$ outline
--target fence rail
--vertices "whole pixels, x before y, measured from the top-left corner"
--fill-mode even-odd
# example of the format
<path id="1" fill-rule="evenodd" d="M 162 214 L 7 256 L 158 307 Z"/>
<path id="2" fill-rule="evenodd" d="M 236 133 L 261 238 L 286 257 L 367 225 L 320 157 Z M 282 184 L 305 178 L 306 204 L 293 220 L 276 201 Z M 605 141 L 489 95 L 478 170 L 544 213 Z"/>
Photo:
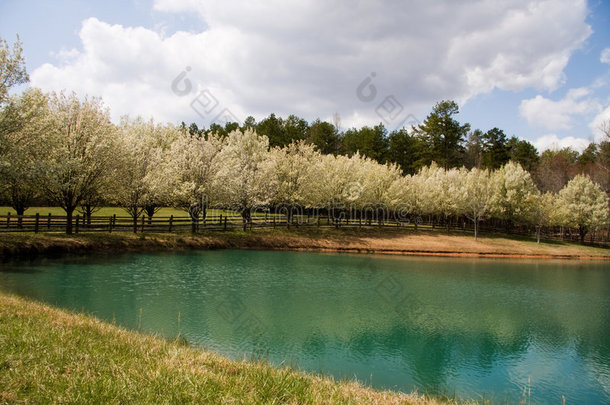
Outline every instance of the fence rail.
<path id="1" fill-rule="evenodd" d="M 337 218 L 319 214 L 305 214 L 293 215 L 288 222 L 286 215 L 274 214 L 254 215 L 247 221 L 239 215 L 209 215 L 195 222 L 188 216 L 155 216 L 151 218 L 143 214 L 135 220 L 129 216 L 88 216 L 75 215 L 72 220 L 74 233 L 85 232 L 170 232 L 216 230 L 220 231 L 225 230 L 263 228 L 333 227 L 337 228 L 350 227 L 355 228 L 370 227 L 423 229 L 428 230 L 445 230 L 473 232 L 473 223 L 462 219 L 441 223 L 431 218 L 424 220 L 418 218 L 414 222 L 407 219 L 380 219 L 359 217 L 355 218 L 344 215 Z M 65 232 L 68 220 L 67 216 L 46 214 L 24 215 L 0 215 L 0 233 L 17 232 Z M 478 229 L 483 232 L 497 232 L 528 236 L 535 236 L 535 229 L 530 226 L 515 226 L 509 231 L 492 223 L 481 222 Z M 579 241 L 579 234 L 571 230 L 556 227 L 543 230 L 542 234 L 544 238 Z M 610 239 L 608 231 L 589 233 L 586 239 L 607 244 Z"/>

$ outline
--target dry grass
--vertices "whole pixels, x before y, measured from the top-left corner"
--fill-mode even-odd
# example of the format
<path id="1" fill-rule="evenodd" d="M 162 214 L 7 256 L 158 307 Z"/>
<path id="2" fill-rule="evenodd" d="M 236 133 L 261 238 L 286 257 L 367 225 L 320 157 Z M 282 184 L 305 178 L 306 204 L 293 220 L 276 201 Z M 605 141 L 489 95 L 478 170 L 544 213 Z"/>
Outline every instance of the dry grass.
<path id="1" fill-rule="evenodd" d="M 232 361 L 210 352 L 188 347 L 183 344 L 128 331 L 81 314 L 72 314 L 12 296 L 0 294 L 0 403 L 233 403 L 306 404 L 347 403 L 388 404 L 451 404 L 456 402 L 410 394 L 376 391 L 352 382 L 338 382 L 326 377 L 313 376 L 285 368 L 274 368 L 265 363 Z"/>
<path id="2" fill-rule="evenodd" d="M 544 241 L 537 245 L 533 239 L 513 237 L 500 235 L 484 236 L 475 241 L 472 236 L 461 234 L 450 234 L 426 231 L 414 232 L 407 232 L 399 230 L 381 230 L 369 229 L 369 230 L 328 233 L 322 237 L 317 235 L 306 236 L 304 241 L 302 236 L 291 237 L 285 234 L 286 244 L 290 247 L 308 246 L 321 249 L 351 251 L 404 254 L 480 255 L 485 256 L 513 256 L 574 257 L 605 257 L 610 258 L 610 249 L 557 241 Z"/>
<path id="3" fill-rule="evenodd" d="M 136 251 L 174 249 L 213 249 L 230 248 L 329 251 L 375 253 L 459 256 L 484 256 L 550 258 L 587 258 L 610 259 L 610 248 L 606 248 L 558 241 L 543 241 L 538 245 L 533 238 L 498 235 L 483 235 L 476 241 L 469 234 L 411 230 L 370 228 L 356 229 L 311 228 L 273 229 L 267 228 L 244 232 L 235 230 L 226 232 L 210 231 L 194 235 L 187 233 L 158 234 L 106 233 L 91 233 L 68 236 L 61 234 L 40 234 L 22 233 L 0 234 L 0 256 L 95 251 Z"/>

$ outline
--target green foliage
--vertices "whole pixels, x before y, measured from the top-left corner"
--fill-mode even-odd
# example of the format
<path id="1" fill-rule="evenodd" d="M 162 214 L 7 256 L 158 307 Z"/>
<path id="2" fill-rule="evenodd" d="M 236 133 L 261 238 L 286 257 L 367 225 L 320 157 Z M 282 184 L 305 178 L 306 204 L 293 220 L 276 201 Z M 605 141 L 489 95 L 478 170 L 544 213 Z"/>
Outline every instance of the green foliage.
<path id="1" fill-rule="evenodd" d="M 594 143 L 590 143 L 584 151 L 578 156 L 577 161 L 579 164 L 584 165 L 598 161 L 598 156 L 599 152 L 598 145 Z"/>
<path id="2" fill-rule="evenodd" d="M 464 163 L 467 168 L 481 168 L 482 164 L 483 156 L 483 133 L 480 129 L 476 129 L 468 134 L 468 139 L 466 143 L 466 147 L 464 159 Z"/>
<path id="3" fill-rule="evenodd" d="M 470 124 L 461 124 L 452 117 L 459 113 L 459 106 L 453 101 L 444 100 L 435 105 L 432 112 L 427 117 L 424 122 L 415 129 L 415 133 L 423 140 L 427 147 L 423 159 L 423 164 L 427 165 L 435 160 L 442 167 L 447 168 L 459 166 L 463 160 L 463 155 L 465 151 L 463 144 L 465 140 L 466 135 L 470 129 Z"/>
<path id="4" fill-rule="evenodd" d="M 338 154 L 341 149 L 341 143 L 342 139 L 339 134 L 336 127 L 327 122 L 317 119 L 311 124 L 307 136 L 307 141 L 316 146 L 317 149 L 323 154 Z"/>
<path id="5" fill-rule="evenodd" d="M 509 159 L 520 164 L 523 168 L 531 173 L 534 169 L 540 160 L 537 149 L 529 141 L 521 140 L 515 137 L 511 137 L 507 142 L 507 146 L 509 150 Z"/>
<path id="6" fill-rule="evenodd" d="M 285 146 L 289 144 L 306 138 L 309 127 L 307 121 L 294 115 L 291 115 L 286 119 L 279 118 L 272 114 L 270 116 L 262 120 L 256 125 L 251 127 L 251 129 L 255 129 L 259 134 L 267 136 L 271 147 L 280 146 Z"/>
<path id="7" fill-rule="evenodd" d="M 387 137 L 387 131 L 381 122 L 378 126 L 372 127 L 365 126 L 359 129 L 351 129 L 345 132 L 343 139 L 344 150 L 348 155 L 352 155 L 357 152 L 364 156 L 368 157 L 380 163 L 384 163 L 388 144 Z"/>
<path id="8" fill-rule="evenodd" d="M 392 132 L 389 137 L 388 142 L 387 161 L 398 164 L 402 170 L 403 174 L 414 174 L 421 168 L 418 163 L 421 159 L 422 154 L 425 146 L 422 140 L 419 137 L 411 136 L 405 128 Z"/>
<path id="9" fill-rule="evenodd" d="M 484 148 L 482 155 L 482 166 L 489 169 L 498 169 L 509 161 L 509 149 L 506 136 L 502 130 L 497 128 L 493 128 L 482 135 L 482 139 Z"/>
<path id="10" fill-rule="evenodd" d="M 290 142 L 286 139 L 286 135 L 283 129 L 281 119 L 278 119 L 273 113 L 268 117 L 259 122 L 256 128 L 256 131 L 261 134 L 268 137 L 270 146 L 283 146 Z"/>

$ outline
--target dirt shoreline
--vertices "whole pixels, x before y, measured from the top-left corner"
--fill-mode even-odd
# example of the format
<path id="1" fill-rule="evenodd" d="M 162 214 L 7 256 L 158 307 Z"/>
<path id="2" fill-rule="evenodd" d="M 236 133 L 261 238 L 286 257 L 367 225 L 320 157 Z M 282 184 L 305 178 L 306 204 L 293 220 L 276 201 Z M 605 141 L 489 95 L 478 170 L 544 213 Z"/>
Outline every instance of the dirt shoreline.
<path id="1" fill-rule="evenodd" d="M 375 254 L 415 256 L 530 259 L 610 260 L 610 249 L 553 241 L 538 245 L 532 241 L 501 236 L 488 236 L 475 241 L 469 235 L 424 232 L 329 230 L 305 230 L 267 230 L 244 232 L 220 232 L 194 235 L 188 234 L 153 234 L 137 235 L 124 233 L 104 234 L 82 234 L 71 236 L 56 234 L 22 234 L 0 235 L 0 258 L 22 257 L 46 255 L 59 255 L 69 253 L 109 252 L 138 252 L 205 249 L 247 249 Z"/>
<path id="2" fill-rule="evenodd" d="M 610 256 L 565 255 L 541 255 L 512 253 L 458 252 L 434 251 L 402 250 L 377 249 L 339 248 L 268 248 L 261 247 L 261 248 L 242 247 L 241 249 L 252 249 L 284 251 L 320 252 L 331 253 L 366 254 L 398 255 L 401 256 L 428 256 L 447 257 L 500 258 L 529 259 L 559 259 L 582 260 L 610 260 Z"/>

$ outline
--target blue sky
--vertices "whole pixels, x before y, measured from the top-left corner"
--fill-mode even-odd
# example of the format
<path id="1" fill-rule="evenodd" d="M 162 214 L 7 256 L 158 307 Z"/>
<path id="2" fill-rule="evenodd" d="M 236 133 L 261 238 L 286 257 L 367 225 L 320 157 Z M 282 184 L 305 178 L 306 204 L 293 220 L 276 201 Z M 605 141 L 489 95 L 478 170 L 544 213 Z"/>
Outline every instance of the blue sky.
<path id="1" fill-rule="evenodd" d="M 416 1 L 406 4 L 400 1 L 365 2 L 312 0 L 307 2 L 272 0 L 257 2 L 246 0 L 223 2 L 203 0 L 139 0 L 82 2 L 70 0 L 4 0 L 0 2 L 0 36 L 12 43 L 18 33 L 23 43 L 31 84 L 49 91 L 68 90 L 103 98 L 117 122 L 122 115 L 153 117 L 158 121 L 193 122 L 203 125 L 226 119 L 243 120 L 248 114 L 260 119 L 272 112 L 284 116 L 292 112 L 309 120 L 330 118 L 338 112 L 342 127 L 373 125 L 383 120 L 390 130 L 415 119 L 423 120 L 437 100 L 454 99 L 461 104 L 460 121 L 470 122 L 473 128 L 488 130 L 496 125 L 508 134 L 532 141 L 539 149 L 570 146 L 581 149 L 590 141 L 602 139 L 596 128 L 610 117 L 610 3 L 596 0 L 482 1 Z M 368 90 L 375 89 L 375 97 L 362 97 L 357 88 Z"/>

